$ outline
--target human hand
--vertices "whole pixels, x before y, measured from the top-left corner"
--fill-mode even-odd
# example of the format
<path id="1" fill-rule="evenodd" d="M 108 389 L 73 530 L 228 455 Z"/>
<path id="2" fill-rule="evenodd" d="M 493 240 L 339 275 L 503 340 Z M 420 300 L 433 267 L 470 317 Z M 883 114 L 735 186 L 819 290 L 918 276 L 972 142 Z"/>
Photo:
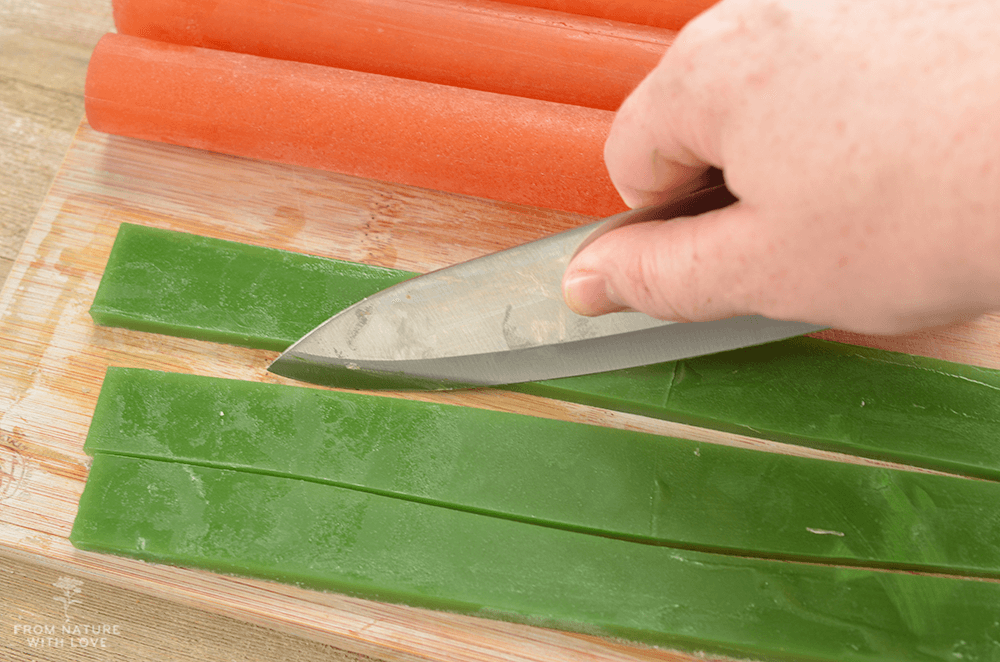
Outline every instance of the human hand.
<path id="1" fill-rule="evenodd" d="M 884 0 L 875 3 L 855 0 L 724 0 L 682 29 L 672 48 L 620 108 L 606 144 L 605 159 L 613 182 L 630 206 L 649 204 L 692 190 L 710 166 L 720 167 L 739 202 L 725 209 L 689 218 L 627 226 L 601 237 L 574 258 L 562 282 L 569 307 L 587 316 L 631 308 L 665 319 L 695 322 L 751 313 L 870 333 L 898 333 L 957 321 L 1000 308 L 1000 1 Z"/>

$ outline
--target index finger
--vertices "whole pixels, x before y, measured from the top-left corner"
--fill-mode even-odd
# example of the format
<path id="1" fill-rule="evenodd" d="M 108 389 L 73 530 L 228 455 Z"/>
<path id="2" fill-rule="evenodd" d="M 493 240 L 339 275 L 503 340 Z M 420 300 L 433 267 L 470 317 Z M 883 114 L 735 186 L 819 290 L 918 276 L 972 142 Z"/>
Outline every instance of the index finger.
<path id="1" fill-rule="evenodd" d="M 704 80 L 711 72 L 699 69 L 694 63 L 703 31 L 696 24 L 707 21 L 704 14 L 684 30 L 656 67 L 625 100 L 615 117 L 605 144 L 604 157 L 611 180 L 626 203 L 631 207 L 644 206 L 689 193 L 700 186 L 709 167 L 722 167 L 716 154 L 715 141 L 710 138 L 715 123 L 710 98 L 713 86 Z"/>

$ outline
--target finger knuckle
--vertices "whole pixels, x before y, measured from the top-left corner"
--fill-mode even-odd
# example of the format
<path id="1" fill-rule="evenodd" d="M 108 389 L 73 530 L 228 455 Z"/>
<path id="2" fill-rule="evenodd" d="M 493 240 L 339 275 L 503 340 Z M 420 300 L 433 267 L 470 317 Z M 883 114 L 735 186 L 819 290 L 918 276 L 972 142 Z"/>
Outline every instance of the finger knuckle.
<path id="1" fill-rule="evenodd" d="M 697 318 L 697 309 L 691 296 L 696 290 L 696 271 L 689 266 L 690 259 L 675 258 L 676 247 L 671 247 L 668 243 L 668 247 L 650 245 L 635 254 L 623 274 L 628 288 L 635 300 L 631 302 L 633 308 L 661 317 L 685 321 Z"/>

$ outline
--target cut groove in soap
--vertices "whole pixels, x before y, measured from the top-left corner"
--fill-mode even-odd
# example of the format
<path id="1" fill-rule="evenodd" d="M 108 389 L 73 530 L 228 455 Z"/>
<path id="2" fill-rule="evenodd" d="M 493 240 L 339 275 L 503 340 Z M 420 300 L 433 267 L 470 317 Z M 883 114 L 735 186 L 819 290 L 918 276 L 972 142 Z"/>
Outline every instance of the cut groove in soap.
<path id="1" fill-rule="evenodd" d="M 105 378 L 85 446 L 87 453 L 109 453 L 297 478 L 537 524 L 653 544 L 753 556 L 1000 577 L 1000 483 L 817 460 L 657 436 L 649 434 L 472 408 L 310 388 L 111 367 Z"/>
<path id="2" fill-rule="evenodd" d="M 299 480 L 98 453 L 95 457 L 70 538 L 78 548 L 273 580 L 362 597 L 623 638 L 652 644 L 753 658 L 856 662 L 954 661 L 995 659 L 999 629 L 996 616 L 1000 586 L 989 582 L 730 557 L 639 544 L 512 521 Z"/>

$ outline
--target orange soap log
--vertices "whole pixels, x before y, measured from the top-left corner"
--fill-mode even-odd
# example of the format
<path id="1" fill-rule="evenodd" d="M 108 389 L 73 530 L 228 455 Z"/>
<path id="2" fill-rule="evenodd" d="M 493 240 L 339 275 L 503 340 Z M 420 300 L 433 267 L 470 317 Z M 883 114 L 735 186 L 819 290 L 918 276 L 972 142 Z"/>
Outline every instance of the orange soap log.
<path id="1" fill-rule="evenodd" d="M 671 31 L 486 0 L 114 0 L 115 23 L 119 33 L 167 42 L 304 62 L 609 110 L 616 110 L 627 95 L 657 63 L 675 36 Z"/>
<path id="2" fill-rule="evenodd" d="M 613 117 L 612 112 L 320 66 L 171 44 L 109 33 L 97 44 L 88 69 L 85 94 L 88 121 L 98 131 L 323 169 L 364 177 L 504 201 L 603 216 L 626 209 L 609 180 L 603 161 L 603 143 Z"/>
<path id="3" fill-rule="evenodd" d="M 679 30 L 690 20 L 720 0 L 504 0 L 511 4 L 539 8 L 650 26 L 671 30 Z"/>

